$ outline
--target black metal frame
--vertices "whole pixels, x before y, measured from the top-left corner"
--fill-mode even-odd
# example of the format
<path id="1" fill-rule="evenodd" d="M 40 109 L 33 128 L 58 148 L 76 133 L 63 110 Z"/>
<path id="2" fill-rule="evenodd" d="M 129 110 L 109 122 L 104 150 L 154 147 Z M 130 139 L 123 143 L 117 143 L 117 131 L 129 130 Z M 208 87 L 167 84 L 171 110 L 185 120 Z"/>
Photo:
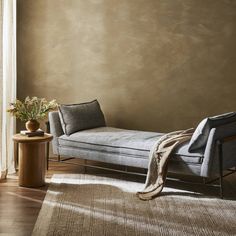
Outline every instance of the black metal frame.
<path id="1" fill-rule="evenodd" d="M 216 178 L 210 181 L 206 182 L 208 184 L 212 183 L 218 180 L 219 180 L 219 186 L 220 190 L 219 194 L 221 199 L 223 199 L 224 195 L 224 180 L 223 178 L 227 176 L 236 172 L 236 166 L 235 169 L 228 169 L 229 172 L 224 175 L 223 172 L 223 144 L 230 141 L 235 140 L 236 140 L 236 136 L 231 136 L 229 137 L 228 137 L 216 140 L 217 149 L 218 153 L 219 171 L 219 177 Z"/>
<path id="2" fill-rule="evenodd" d="M 223 198 L 223 191 L 224 190 L 223 186 L 224 188 L 223 183 L 223 149 L 222 145 L 223 147 L 223 142 L 220 140 L 217 141 L 218 152 L 219 164 L 218 162 L 219 168 L 219 176 L 220 192 L 220 197 Z"/>
<path id="3" fill-rule="evenodd" d="M 236 136 L 231 136 L 229 137 L 218 139 L 216 141 L 218 156 L 218 166 L 219 164 L 218 172 L 219 170 L 218 175 L 220 175 L 216 178 L 208 181 L 204 178 L 204 184 L 209 184 L 214 183 L 214 182 L 219 180 L 219 186 L 218 184 L 219 190 L 219 195 L 222 200 L 224 197 L 224 177 L 225 177 L 234 173 L 236 173 L 236 167 L 233 169 L 227 169 L 228 171 L 228 173 L 224 174 L 223 171 L 224 171 L 223 166 L 223 144 L 230 141 L 235 140 L 236 140 Z"/>

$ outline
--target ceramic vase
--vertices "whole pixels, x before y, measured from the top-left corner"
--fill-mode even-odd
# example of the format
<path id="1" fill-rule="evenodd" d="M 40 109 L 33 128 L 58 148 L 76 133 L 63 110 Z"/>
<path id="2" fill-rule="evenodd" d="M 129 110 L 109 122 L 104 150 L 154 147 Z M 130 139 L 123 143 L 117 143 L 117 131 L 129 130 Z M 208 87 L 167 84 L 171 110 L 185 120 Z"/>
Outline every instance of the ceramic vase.
<path id="1" fill-rule="evenodd" d="M 38 130 L 40 126 L 40 123 L 36 120 L 30 120 L 26 122 L 25 125 L 27 130 L 31 132 L 34 132 Z"/>

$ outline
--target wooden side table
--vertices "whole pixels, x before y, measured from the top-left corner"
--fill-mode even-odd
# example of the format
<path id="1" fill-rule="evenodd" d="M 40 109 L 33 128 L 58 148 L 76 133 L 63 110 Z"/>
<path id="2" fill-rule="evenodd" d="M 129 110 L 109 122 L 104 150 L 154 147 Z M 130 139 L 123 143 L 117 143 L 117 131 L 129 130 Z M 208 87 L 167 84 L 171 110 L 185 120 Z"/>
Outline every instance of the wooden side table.
<path id="1" fill-rule="evenodd" d="M 19 154 L 19 185 L 25 187 L 39 187 L 45 185 L 46 150 L 46 144 L 52 140 L 53 136 L 50 134 L 45 133 L 44 136 L 27 137 L 20 134 L 15 134 L 12 140 L 20 145 L 15 145 L 15 148 L 19 148 L 18 152 Z"/>

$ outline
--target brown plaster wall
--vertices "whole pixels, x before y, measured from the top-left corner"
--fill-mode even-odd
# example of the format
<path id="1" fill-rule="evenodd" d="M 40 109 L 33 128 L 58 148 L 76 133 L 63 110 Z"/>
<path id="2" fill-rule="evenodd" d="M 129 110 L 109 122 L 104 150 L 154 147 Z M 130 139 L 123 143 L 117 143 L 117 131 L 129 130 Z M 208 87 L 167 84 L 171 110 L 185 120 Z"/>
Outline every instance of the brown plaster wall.
<path id="1" fill-rule="evenodd" d="M 51 99 L 55 98 L 61 103 L 72 103 L 88 101 L 97 98 L 100 102 L 104 111 L 109 125 L 126 128 L 159 131 L 170 131 L 194 126 L 203 117 L 236 109 L 236 1 L 226 0 L 18 0 L 18 97 L 23 99 L 26 95 L 44 97 Z"/>

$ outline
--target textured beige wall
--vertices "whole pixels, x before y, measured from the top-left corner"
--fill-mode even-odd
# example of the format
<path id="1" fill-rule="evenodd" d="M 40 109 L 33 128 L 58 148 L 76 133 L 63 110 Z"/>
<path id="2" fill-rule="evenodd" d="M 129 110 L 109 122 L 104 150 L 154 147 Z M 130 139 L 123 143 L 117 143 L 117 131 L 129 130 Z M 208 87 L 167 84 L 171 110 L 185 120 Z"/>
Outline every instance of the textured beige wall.
<path id="1" fill-rule="evenodd" d="M 0 47 L 0 132 L 2 135 L 2 113 L 3 115 L 2 106 L 2 102 L 3 90 L 2 92 L 3 86 L 2 82 L 3 80 L 3 68 L 2 47 Z M 3 5 L 1 0 L 0 1 L 0 35 L 2 36 L 3 25 L 2 16 L 2 9 L 3 11 L 2 7 Z M 2 153 L 2 142 L 0 142 L 0 153 Z M 3 41 L 2 42 L 2 37 L 0 37 L 0 45 L 2 45 Z"/>
<path id="2" fill-rule="evenodd" d="M 34 95 L 50 99 L 55 98 L 62 103 L 73 103 L 87 101 L 96 98 L 100 101 L 106 116 L 109 125 L 133 129 L 138 129 L 158 131 L 167 131 L 191 127 L 195 125 L 204 116 L 235 110 L 236 104 L 236 1 L 228 0 L 18 0 L 18 97 L 23 98 L 28 95 Z"/>

